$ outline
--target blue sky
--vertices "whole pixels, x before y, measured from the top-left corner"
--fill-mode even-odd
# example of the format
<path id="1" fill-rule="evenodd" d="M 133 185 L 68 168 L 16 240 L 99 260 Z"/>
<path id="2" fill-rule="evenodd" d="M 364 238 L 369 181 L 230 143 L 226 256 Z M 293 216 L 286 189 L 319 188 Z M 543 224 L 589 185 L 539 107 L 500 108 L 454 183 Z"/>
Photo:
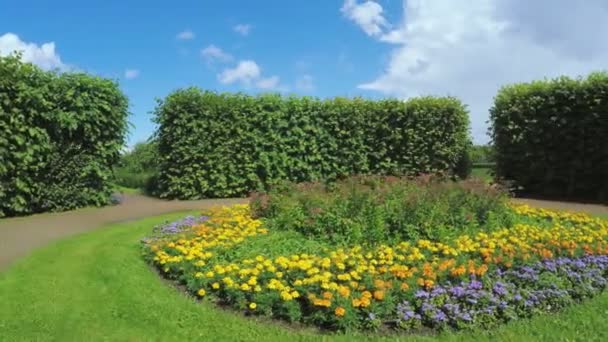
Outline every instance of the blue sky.
<path id="1" fill-rule="evenodd" d="M 583 6 L 564 0 L 537 0 L 534 5 L 522 0 L 473 0 L 466 2 L 446 0 L 425 0 L 331 1 L 327 0 L 289 1 L 102 1 L 26 1 L 4 0 L 0 6 L 0 55 L 16 49 L 25 50 L 24 58 L 45 68 L 78 69 L 118 80 L 131 102 L 131 121 L 135 126 L 130 133 L 129 145 L 146 139 L 154 130 L 150 112 L 155 107 L 155 98 L 163 97 L 173 90 L 192 85 L 219 91 L 277 91 L 324 97 L 359 95 L 372 98 L 426 95 L 452 95 L 460 97 L 471 109 L 472 134 L 476 142 L 487 142 L 486 121 L 493 96 L 502 84 L 565 74 L 575 76 L 607 68 L 608 44 L 588 37 L 607 35 L 608 6 L 601 0 L 590 0 Z M 566 19 L 572 24 L 567 27 L 562 24 Z"/>

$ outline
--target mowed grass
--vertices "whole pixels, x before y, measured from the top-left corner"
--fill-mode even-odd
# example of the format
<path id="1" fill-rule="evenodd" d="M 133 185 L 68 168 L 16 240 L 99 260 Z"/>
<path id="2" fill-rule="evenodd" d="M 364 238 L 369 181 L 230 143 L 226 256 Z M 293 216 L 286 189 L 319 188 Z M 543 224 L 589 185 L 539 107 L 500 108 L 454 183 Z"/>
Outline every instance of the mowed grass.
<path id="1" fill-rule="evenodd" d="M 491 168 L 486 166 L 473 166 L 471 170 L 471 177 L 479 178 L 489 183 L 493 180 L 493 178 L 491 174 Z"/>
<path id="2" fill-rule="evenodd" d="M 276 323 L 246 318 L 235 313 L 217 308 L 208 303 L 201 303 L 181 293 L 159 278 L 140 257 L 139 239 L 144 236 L 158 223 L 183 217 L 188 213 L 178 213 L 109 226 L 99 230 L 65 240 L 39 250 L 0 274 L 0 341 L 96 341 L 101 340 L 124 341 L 352 341 L 367 340 L 458 341 L 608 341 L 608 293 L 554 315 L 542 315 L 530 320 L 519 321 L 488 331 L 476 331 L 461 333 L 446 333 L 436 336 L 394 336 L 376 337 L 353 333 L 324 335 L 312 330 L 303 330 Z"/>

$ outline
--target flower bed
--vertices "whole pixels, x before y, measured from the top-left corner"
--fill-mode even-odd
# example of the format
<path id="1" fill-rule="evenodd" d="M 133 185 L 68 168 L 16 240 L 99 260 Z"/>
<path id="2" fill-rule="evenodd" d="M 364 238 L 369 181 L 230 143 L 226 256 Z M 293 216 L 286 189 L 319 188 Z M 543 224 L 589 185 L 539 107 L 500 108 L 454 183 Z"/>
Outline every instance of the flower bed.
<path id="1" fill-rule="evenodd" d="M 404 329 L 489 326 L 498 322 L 529 316 L 538 312 L 550 312 L 600 292 L 606 287 L 608 268 L 608 222 L 585 215 L 562 213 L 519 206 L 512 208 L 520 222 L 511 227 L 435 241 L 423 240 L 371 246 L 355 245 L 343 248 L 326 243 L 307 248 L 307 239 L 295 233 L 289 235 L 265 229 L 262 220 L 252 219 L 248 205 L 210 210 L 199 220 L 192 219 L 146 241 L 145 253 L 149 261 L 160 269 L 168 277 L 185 284 L 188 290 L 200 297 L 252 314 L 303 322 L 330 329 L 395 327 Z"/>

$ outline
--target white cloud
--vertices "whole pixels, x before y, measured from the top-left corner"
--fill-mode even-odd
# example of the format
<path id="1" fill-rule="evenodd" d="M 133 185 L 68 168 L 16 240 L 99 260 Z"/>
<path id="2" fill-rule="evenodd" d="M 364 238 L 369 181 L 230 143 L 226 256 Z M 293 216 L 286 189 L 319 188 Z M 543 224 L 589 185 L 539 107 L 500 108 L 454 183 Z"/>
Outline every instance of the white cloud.
<path id="1" fill-rule="evenodd" d="M 255 61 L 249 60 L 245 60 L 239 62 L 237 66 L 231 69 L 226 69 L 218 75 L 218 80 L 223 84 L 231 84 L 237 82 L 242 83 L 246 85 L 250 85 L 254 81 L 259 79 L 261 74 L 261 70 Z"/>
<path id="2" fill-rule="evenodd" d="M 192 31 L 190 30 L 186 30 L 181 32 L 176 35 L 176 39 L 181 40 L 191 40 L 195 38 L 195 33 Z"/>
<path id="3" fill-rule="evenodd" d="M 486 135 L 488 114 L 495 94 L 502 85 L 564 75 L 574 76 L 583 75 L 595 70 L 608 69 L 608 41 L 596 38 L 608 36 L 608 4 L 603 0 L 588 0 L 583 7 L 569 0 L 471 0 L 465 3 L 448 0 L 405 0 L 403 20 L 395 30 L 386 30 L 373 34 L 377 39 L 394 45 L 389 61 L 384 69 L 376 79 L 360 85 L 359 88 L 374 90 L 393 96 L 406 97 L 421 95 L 452 95 L 461 98 L 471 111 L 472 133 L 476 142 L 484 142 L 488 139 Z"/>
<path id="4" fill-rule="evenodd" d="M 301 90 L 299 91 L 308 92 L 313 91 L 315 88 L 313 80 L 313 78 L 311 75 L 305 74 L 307 75 L 303 75 L 296 80 L 296 89 Z"/>
<path id="5" fill-rule="evenodd" d="M 227 68 L 217 76 L 220 83 L 225 84 L 230 84 L 239 83 L 248 87 L 253 86 L 260 89 L 267 90 L 276 90 L 283 91 L 288 89 L 280 84 L 280 79 L 278 76 L 262 77 L 262 73 L 261 69 L 255 61 L 251 60 L 242 60 L 233 68 Z"/>
<path id="6" fill-rule="evenodd" d="M 374 1 L 365 1 L 359 4 L 357 0 L 345 0 L 341 10 L 344 16 L 353 21 L 363 29 L 365 33 L 371 36 L 376 36 L 382 33 L 384 28 L 388 27 L 388 24 L 383 15 L 383 9 L 381 5 Z"/>
<path id="7" fill-rule="evenodd" d="M 22 53 L 22 60 L 25 62 L 30 62 L 37 65 L 44 70 L 49 70 L 57 68 L 61 70 L 68 69 L 68 66 L 63 63 L 59 55 L 55 50 L 55 43 L 53 42 L 44 43 L 40 45 L 23 41 L 16 34 L 10 33 L 6 33 L 0 37 L 0 56 L 6 56 L 14 52 L 19 51 Z"/>
<path id="8" fill-rule="evenodd" d="M 212 44 L 201 50 L 201 55 L 209 62 L 219 61 L 224 63 L 229 62 L 233 60 L 233 56 L 227 53 L 220 48 Z"/>
<path id="9" fill-rule="evenodd" d="M 126 71 L 125 69 L 124 77 L 128 80 L 134 79 L 140 76 L 140 71 L 136 69 L 127 69 Z"/>
<path id="10" fill-rule="evenodd" d="M 277 89 L 279 86 L 280 78 L 277 76 L 271 76 L 271 77 L 259 79 L 256 83 L 256 86 L 261 89 Z"/>
<path id="11" fill-rule="evenodd" d="M 234 31 L 242 35 L 243 36 L 247 36 L 250 32 L 252 28 L 252 26 L 248 24 L 238 24 L 233 27 Z"/>

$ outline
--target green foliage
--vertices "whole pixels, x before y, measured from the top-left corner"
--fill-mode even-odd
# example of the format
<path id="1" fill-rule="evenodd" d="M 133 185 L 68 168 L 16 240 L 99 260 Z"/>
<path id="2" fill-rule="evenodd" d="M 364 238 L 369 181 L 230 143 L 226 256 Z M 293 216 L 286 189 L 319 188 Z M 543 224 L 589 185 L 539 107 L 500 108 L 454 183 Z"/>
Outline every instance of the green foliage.
<path id="1" fill-rule="evenodd" d="M 473 145 L 470 150 L 470 156 L 472 164 L 486 164 L 494 162 L 494 150 L 492 146 L 488 145 Z"/>
<path id="2" fill-rule="evenodd" d="M 0 161 L 0 217 L 48 211 L 65 210 L 84 206 L 108 204 L 111 194 L 112 166 L 117 162 L 127 127 L 127 100 L 114 82 L 85 74 L 44 72 L 32 64 L 22 63 L 18 56 L 0 57 Z"/>
<path id="3" fill-rule="evenodd" d="M 122 155 L 120 161 L 119 166 L 115 171 L 116 183 L 121 186 L 129 188 L 141 189 L 147 192 L 153 191 L 153 184 L 158 172 L 158 147 L 156 141 L 152 140 L 150 141 L 137 143 L 132 150 Z"/>
<path id="4" fill-rule="evenodd" d="M 469 148 L 463 150 L 460 157 L 457 162 L 452 173 L 460 179 L 465 179 L 469 178 L 472 172 L 473 164 L 471 158 L 471 152 Z"/>
<path id="5" fill-rule="evenodd" d="M 608 200 L 608 73 L 592 73 L 586 78 L 572 79 L 565 77 L 549 80 L 507 86 L 502 88 L 496 97 L 491 113 L 493 144 L 496 150 L 496 173 L 498 177 L 513 181 L 529 193 L 547 196 L 581 198 L 592 200 Z"/>
<path id="6" fill-rule="evenodd" d="M 391 241 L 408 241 L 420 239 L 438 240 L 481 230 L 490 230 L 511 226 L 514 216 L 507 204 L 507 195 L 501 190 L 473 180 L 460 182 L 443 181 L 425 175 L 414 180 L 391 177 L 355 177 L 327 185 L 317 183 L 291 184 L 286 182 L 266 193 L 257 193 L 252 199 L 252 209 L 255 216 L 262 217 L 271 230 L 292 230 L 314 238 L 337 243 L 352 244 L 383 243 Z"/>
<path id="7" fill-rule="evenodd" d="M 468 127 L 468 114 L 464 106 L 455 98 L 417 98 L 406 101 L 392 100 L 372 101 L 359 98 L 320 100 L 308 97 L 286 97 L 270 94 L 253 97 L 241 94 L 219 94 L 190 88 L 176 91 L 159 101 L 155 111 L 155 121 L 160 125 L 156 134 L 159 146 L 160 162 L 158 184 L 160 197 L 188 199 L 245 195 L 254 190 L 266 189 L 269 185 L 281 180 L 299 182 L 332 179 L 354 174 L 412 175 L 423 173 L 448 172 L 452 170 L 469 142 Z"/>

